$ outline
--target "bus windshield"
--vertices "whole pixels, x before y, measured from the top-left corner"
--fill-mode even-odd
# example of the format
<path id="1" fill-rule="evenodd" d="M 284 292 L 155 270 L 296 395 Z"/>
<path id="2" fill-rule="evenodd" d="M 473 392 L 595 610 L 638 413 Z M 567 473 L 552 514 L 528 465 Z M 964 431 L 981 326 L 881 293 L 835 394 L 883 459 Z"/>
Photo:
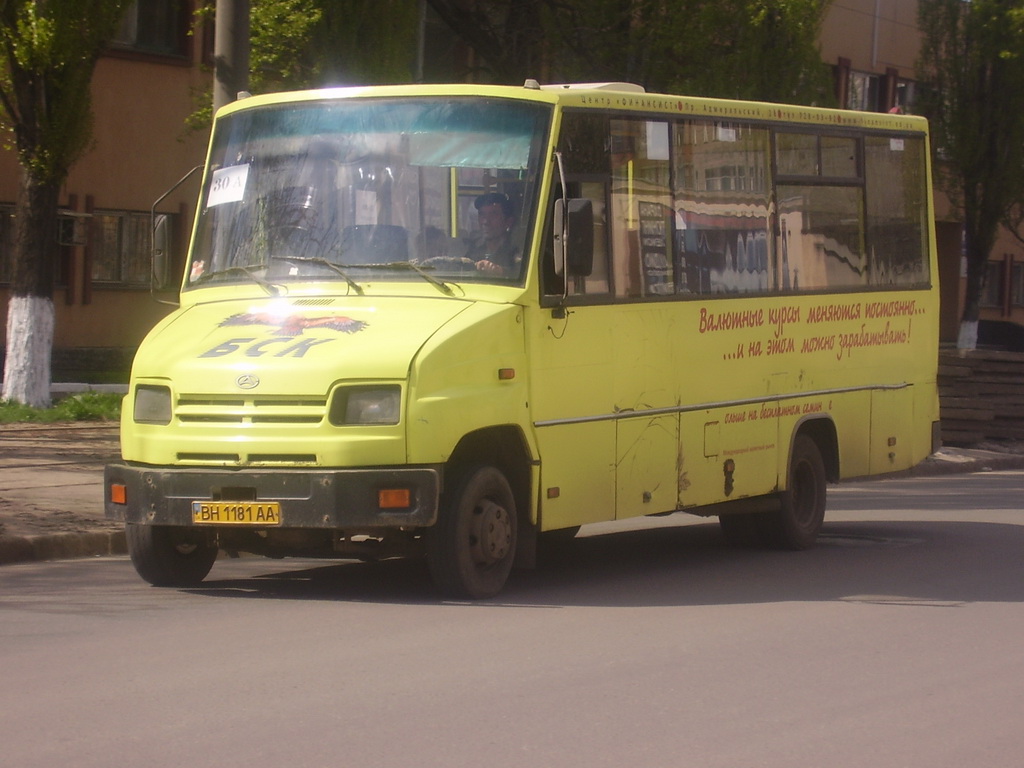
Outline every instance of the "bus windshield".
<path id="1" fill-rule="evenodd" d="M 186 288 L 216 283 L 256 282 L 266 286 L 296 281 L 346 281 L 355 288 L 368 281 L 424 280 L 443 286 L 445 280 L 517 283 L 523 279 L 527 237 L 536 206 L 538 170 L 550 123 L 550 106 L 492 98 L 427 97 L 328 100 L 241 110 L 217 121 Z"/>

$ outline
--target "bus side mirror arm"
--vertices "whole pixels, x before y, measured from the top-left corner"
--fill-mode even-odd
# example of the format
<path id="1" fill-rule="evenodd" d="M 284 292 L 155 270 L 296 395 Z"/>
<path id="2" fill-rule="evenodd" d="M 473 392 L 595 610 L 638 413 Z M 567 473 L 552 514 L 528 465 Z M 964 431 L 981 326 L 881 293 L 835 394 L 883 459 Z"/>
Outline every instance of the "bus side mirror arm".
<path id="1" fill-rule="evenodd" d="M 194 167 L 154 202 L 151 208 L 150 226 L 151 236 L 151 270 L 150 289 L 151 297 L 159 303 L 177 306 L 177 302 L 172 302 L 161 299 L 156 296 L 156 291 L 165 287 L 168 280 L 168 272 L 171 237 L 169 226 L 170 222 L 168 216 L 157 214 L 156 209 L 164 200 L 204 166 L 199 165 Z"/>
<path id="2" fill-rule="evenodd" d="M 553 157 L 555 161 L 562 193 L 554 202 L 553 221 L 553 245 L 554 273 L 562 278 L 562 300 L 552 311 L 553 319 L 564 319 L 569 315 L 565 303 L 568 297 L 570 277 L 590 276 L 593 266 L 593 204 L 588 198 L 568 198 L 568 187 L 562 153 L 555 150 Z"/>

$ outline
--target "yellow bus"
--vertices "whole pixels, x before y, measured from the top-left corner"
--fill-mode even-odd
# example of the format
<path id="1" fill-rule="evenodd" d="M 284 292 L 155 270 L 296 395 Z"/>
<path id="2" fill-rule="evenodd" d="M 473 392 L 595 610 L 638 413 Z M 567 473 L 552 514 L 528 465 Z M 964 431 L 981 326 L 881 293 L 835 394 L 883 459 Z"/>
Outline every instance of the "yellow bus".
<path id="1" fill-rule="evenodd" d="M 250 97 L 222 109 L 216 117 L 178 308 L 151 331 L 136 355 L 121 424 L 122 460 L 105 470 L 106 515 L 125 522 L 130 555 L 140 577 L 156 585 L 192 585 L 206 577 L 219 551 L 332 558 L 423 557 L 443 594 L 475 598 L 496 595 L 515 566 L 531 567 L 542 536 L 571 534 L 584 524 L 675 512 L 718 517 L 727 540 L 794 549 L 811 547 L 822 526 L 828 481 L 907 470 L 937 448 L 937 287 L 927 125 L 923 118 L 652 94 L 630 84 L 539 85 L 529 80 L 523 87 L 418 85 L 335 89 Z"/>

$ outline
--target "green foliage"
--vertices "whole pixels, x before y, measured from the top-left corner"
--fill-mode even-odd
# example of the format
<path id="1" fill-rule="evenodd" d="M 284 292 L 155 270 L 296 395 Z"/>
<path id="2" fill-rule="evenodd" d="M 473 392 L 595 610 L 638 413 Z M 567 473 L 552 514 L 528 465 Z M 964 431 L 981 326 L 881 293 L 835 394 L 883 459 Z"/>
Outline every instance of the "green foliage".
<path id="1" fill-rule="evenodd" d="M 498 0 L 472 5 L 455 0 L 427 0 L 438 15 L 468 43 L 488 66 L 492 80 L 517 85 L 528 77 L 543 77 L 542 69 L 556 81 L 624 81 L 638 83 L 653 91 L 786 102 L 828 104 L 832 99 L 828 70 L 821 61 L 816 38 L 829 0 L 674 0 L 670 4 L 661 0 Z"/>
<path id="2" fill-rule="evenodd" d="M 312 53 L 310 43 L 315 27 L 323 21 L 323 9 L 308 0 L 253 0 L 251 11 L 250 89 L 257 93 L 306 88 L 315 81 L 322 63 Z"/>
<path id="3" fill-rule="evenodd" d="M 251 15 L 250 89 L 254 94 L 338 84 L 381 84 L 391 82 L 409 82 L 415 57 L 418 14 L 417 3 L 397 0 L 252 0 Z"/>
<path id="4" fill-rule="evenodd" d="M 933 142 L 937 153 L 937 178 L 963 214 L 968 267 L 964 321 L 977 321 L 988 259 L 1001 223 L 1018 229 L 1024 204 L 1024 10 L 1023 0 L 920 0 L 918 21 L 924 36 L 918 70 L 926 84 L 919 107 L 931 121 Z"/>
<path id="5" fill-rule="evenodd" d="M 96 59 L 116 31 L 129 0 L 3 0 L 0 4 L 0 103 L 5 127 L 13 131 L 14 142 L 21 164 L 39 182 L 59 182 L 64 179 L 70 166 L 87 147 L 91 134 L 90 83 Z"/>
<path id="6" fill-rule="evenodd" d="M 652 0 L 495 0 L 467 3 L 462 0 L 426 0 L 439 19 L 473 50 L 474 69 L 456 75 L 480 81 L 520 84 L 527 78 L 568 81 L 622 80 L 643 84 L 648 90 L 799 103 L 829 104 L 832 99 L 829 71 L 820 58 L 816 37 L 829 0 Z M 338 84 L 374 84 L 411 81 L 414 72 L 420 4 L 401 0 L 252 0 L 251 91 L 256 92 Z"/>
<path id="7" fill-rule="evenodd" d="M 315 26 L 321 23 L 323 15 L 320 8 L 307 0 L 252 0 L 250 7 L 250 64 L 249 91 L 253 93 L 265 93 L 310 87 L 316 80 L 321 64 L 310 48 Z M 213 115 L 212 85 L 201 89 L 192 89 L 192 99 L 195 109 L 185 120 L 187 130 L 201 130 L 211 126 Z M 213 0 L 195 11 L 196 23 L 209 23 L 212 32 L 215 13 Z"/>
<path id="8" fill-rule="evenodd" d="M 381 84 L 411 82 L 414 70 L 417 46 L 419 14 L 418 3 L 405 0 L 319 0 L 320 20 L 312 29 L 311 53 L 319 63 L 315 85 Z"/>
<path id="9" fill-rule="evenodd" d="M 0 423 L 10 423 L 33 422 L 49 423 L 65 421 L 115 421 L 119 419 L 122 399 L 121 395 L 105 393 L 88 392 L 69 397 L 59 401 L 53 407 L 43 409 L 35 408 L 12 401 L 0 401 Z"/>
<path id="10" fill-rule="evenodd" d="M 817 39 L 822 19 L 828 3 L 820 0 L 734 0 L 730 2 L 703 4 L 708 13 L 704 20 L 704 32 L 710 33 L 705 49 L 697 53 L 705 61 L 715 62 L 714 66 L 699 66 L 698 62 L 672 86 L 683 92 L 712 96 L 791 103 L 814 103 L 822 106 L 831 105 L 834 99 L 829 69 L 821 60 Z"/>
<path id="11" fill-rule="evenodd" d="M 333 85 L 380 84 L 411 81 L 417 47 L 418 3 L 398 0 L 250 0 L 250 92 L 257 94 Z M 195 130 L 208 127 L 212 121 L 212 89 L 193 92 L 194 111 L 186 120 L 187 129 Z M 210 2 L 196 10 L 197 20 L 212 19 L 214 6 Z"/>

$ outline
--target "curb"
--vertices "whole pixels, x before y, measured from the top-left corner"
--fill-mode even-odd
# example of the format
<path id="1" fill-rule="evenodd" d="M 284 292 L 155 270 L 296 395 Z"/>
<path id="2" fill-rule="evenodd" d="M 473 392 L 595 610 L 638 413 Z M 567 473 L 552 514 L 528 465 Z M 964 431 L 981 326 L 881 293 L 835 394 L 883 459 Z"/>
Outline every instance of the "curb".
<path id="1" fill-rule="evenodd" d="M 70 533 L 0 538 L 0 565 L 28 562 L 128 554 L 124 531 L 109 532 Z"/>
<path id="2" fill-rule="evenodd" d="M 1003 455 L 993 454 L 988 456 L 968 458 L 961 460 L 939 460 L 927 459 L 917 466 L 905 471 L 888 475 L 875 476 L 879 479 L 906 477 L 925 477 L 1019 469 L 1024 469 L 1024 455 L 1012 454 Z"/>

